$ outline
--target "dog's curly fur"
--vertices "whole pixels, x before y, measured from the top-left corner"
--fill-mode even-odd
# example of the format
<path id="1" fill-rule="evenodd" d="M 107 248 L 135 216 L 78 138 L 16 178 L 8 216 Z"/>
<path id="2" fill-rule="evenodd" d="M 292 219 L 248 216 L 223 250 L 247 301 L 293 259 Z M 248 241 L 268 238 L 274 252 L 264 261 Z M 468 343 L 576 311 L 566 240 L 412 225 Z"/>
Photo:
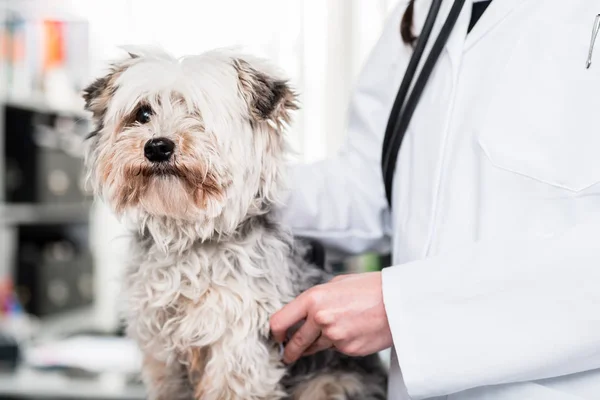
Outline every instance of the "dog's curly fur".
<path id="1" fill-rule="evenodd" d="M 98 198 L 105 200 L 124 221 L 131 224 L 134 238 L 130 265 L 125 278 L 125 315 L 128 334 L 137 341 L 145 357 L 143 373 L 151 399 L 254 400 L 298 399 L 303 400 L 364 400 L 386 399 L 386 372 L 377 355 L 351 358 L 330 349 L 286 366 L 280 360 L 280 347 L 270 339 L 269 317 L 304 290 L 330 279 L 327 273 L 303 260 L 304 249 L 277 220 L 273 210 L 285 188 L 286 145 L 283 132 L 297 106 L 296 97 L 288 84 L 267 62 L 229 50 L 217 50 L 179 60 L 157 50 L 131 49 L 129 57 L 113 65 L 110 70 L 84 90 L 85 108 L 93 114 L 96 130 L 90 135 L 86 159 L 87 176 Z M 176 144 L 170 159 L 154 163 L 143 154 L 146 141 L 160 137 Z"/>

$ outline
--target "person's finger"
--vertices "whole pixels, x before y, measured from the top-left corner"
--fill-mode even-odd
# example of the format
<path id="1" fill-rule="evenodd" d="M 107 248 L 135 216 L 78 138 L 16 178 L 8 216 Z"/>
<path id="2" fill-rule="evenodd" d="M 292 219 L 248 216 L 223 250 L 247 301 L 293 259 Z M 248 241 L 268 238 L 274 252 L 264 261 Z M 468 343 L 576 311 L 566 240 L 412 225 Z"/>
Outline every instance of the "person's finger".
<path id="1" fill-rule="evenodd" d="M 330 282 L 337 282 L 348 278 L 352 276 L 349 274 L 340 274 L 333 277 Z"/>
<path id="2" fill-rule="evenodd" d="M 321 333 L 320 327 L 311 319 L 306 321 L 292 337 L 285 348 L 284 353 L 283 361 L 288 364 L 296 361 L 305 351 L 308 348 L 318 339 Z"/>
<path id="3" fill-rule="evenodd" d="M 309 305 L 308 296 L 305 292 L 286 305 L 270 317 L 270 327 L 272 336 L 277 342 L 282 343 L 285 341 L 288 330 L 302 320 L 307 318 Z"/>
<path id="4" fill-rule="evenodd" d="M 314 354 L 328 349 L 333 347 L 333 343 L 330 340 L 323 336 L 322 336 L 316 341 L 308 348 L 307 348 L 303 354 L 303 356 L 306 356 Z"/>

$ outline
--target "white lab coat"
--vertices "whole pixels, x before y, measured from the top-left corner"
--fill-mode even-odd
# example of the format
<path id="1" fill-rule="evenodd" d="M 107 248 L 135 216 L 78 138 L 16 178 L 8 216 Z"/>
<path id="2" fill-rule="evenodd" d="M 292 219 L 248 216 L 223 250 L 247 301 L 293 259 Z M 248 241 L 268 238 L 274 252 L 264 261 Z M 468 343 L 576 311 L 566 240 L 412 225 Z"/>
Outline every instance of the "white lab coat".
<path id="1" fill-rule="evenodd" d="M 296 234 L 319 239 L 329 247 L 351 253 L 393 250 L 393 266 L 383 270 L 383 296 L 394 340 L 389 396 L 391 400 L 440 398 L 450 400 L 567 400 L 600 399 L 600 37 L 590 70 L 585 68 L 594 18 L 600 11 L 600 0 L 494 0 L 470 34 L 466 34 L 472 6 L 468 0 L 419 104 L 402 147 L 395 175 L 392 214 L 388 212 L 380 168 L 381 146 L 390 110 L 412 51 L 400 41 L 399 26 L 406 0 L 397 7 L 362 71 L 350 103 L 347 140 L 341 153 L 326 161 L 292 168 L 292 191 L 283 215 Z M 432 0 L 415 1 L 415 30 L 419 32 Z M 445 0 L 431 38 L 435 38 L 453 2 Z"/>

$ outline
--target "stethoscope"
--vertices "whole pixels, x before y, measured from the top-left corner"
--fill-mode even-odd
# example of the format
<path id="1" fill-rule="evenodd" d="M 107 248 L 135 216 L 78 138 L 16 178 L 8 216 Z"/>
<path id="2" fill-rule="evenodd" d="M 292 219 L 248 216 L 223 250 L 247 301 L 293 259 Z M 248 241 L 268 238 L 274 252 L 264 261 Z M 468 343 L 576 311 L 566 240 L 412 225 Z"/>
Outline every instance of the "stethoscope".
<path id="1" fill-rule="evenodd" d="M 409 124 L 425 86 L 436 63 L 451 33 L 463 7 L 465 0 L 455 0 L 444 24 L 419 75 L 408 100 L 404 105 L 409 90 L 441 6 L 442 0 L 433 0 L 420 35 L 417 40 L 414 51 L 408 65 L 398 93 L 393 105 L 388 122 L 383 143 L 381 164 L 388 205 L 391 209 L 392 186 L 399 150 Z M 595 18 L 592 31 L 592 35 L 585 67 L 589 69 L 592 63 L 592 58 L 594 47 L 597 37 L 600 33 L 600 13 Z"/>
<path id="2" fill-rule="evenodd" d="M 422 30 L 418 38 L 413 52 L 391 111 L 387 126 L 383 143 L 382 158 L 382 169 L 388 205 L 391 209 L 392 184 L 399 150 L 409 124 L 426 84 L 437 61 L 458 19 L 465 0 L 455 0 L 444 24 L 441 29 L 439 34 L 431 49 L 430 53 L 424 64 L 406 104 L 404 104 L 414 77 L 440 9 L 442 0 L 433 0 Z"/>

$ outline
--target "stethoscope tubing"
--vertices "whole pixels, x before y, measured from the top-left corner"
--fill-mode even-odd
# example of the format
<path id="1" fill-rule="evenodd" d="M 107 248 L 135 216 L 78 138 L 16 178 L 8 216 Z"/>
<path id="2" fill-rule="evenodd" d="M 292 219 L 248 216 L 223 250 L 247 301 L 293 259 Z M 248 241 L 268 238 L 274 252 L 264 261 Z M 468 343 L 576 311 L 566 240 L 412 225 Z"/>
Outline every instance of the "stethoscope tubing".
<path id="1" fill-rule="evenodd" d="M 391 209 L 392 202 L 392 186 L 399 150 L 403 139 L 421 96 L 439 57 L 460 15 L 465 0 L 455 0 L 446 20 L 443 25 L 438 36 L 435 41 L 404 107 L 402 108 L 407 96 L 410 87 L 430 36 L 441 7 L 442 0 L 433 0 L 420 35 L 408 65 L 390 115 L 383 143 L 382 156 L 382 171 L 388 204 Z"/>

